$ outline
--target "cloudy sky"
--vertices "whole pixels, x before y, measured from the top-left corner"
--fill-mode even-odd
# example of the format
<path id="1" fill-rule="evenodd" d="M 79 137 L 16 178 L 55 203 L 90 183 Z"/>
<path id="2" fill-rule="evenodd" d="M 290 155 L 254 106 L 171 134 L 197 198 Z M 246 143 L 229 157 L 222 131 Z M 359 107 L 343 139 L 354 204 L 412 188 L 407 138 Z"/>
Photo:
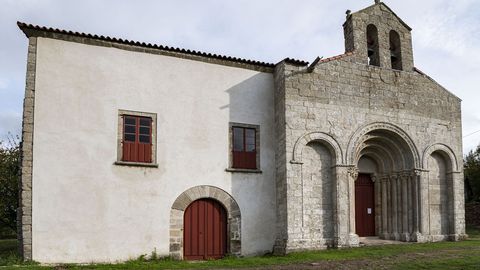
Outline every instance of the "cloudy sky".
<path id="1" fill-rule="evenodd" d="M 0 139 L 5 138 L 8 131 L 20 135 L 27 48 L 27 39 L 15 24 L 17 20 L 29 23 L 69 30 L 98 34 L 215 53 L 275 63 L 286 57 L 291 57 L 311 62 L 318 56 L 328 57 L 345 52 L 342 27 L 347 9 L 355 11 L 373 4 L 374 0 L 238 0 L 234 1 L 222 0 L 129 0 L 0 0 Z M 385 2 L 413 28 L 413 40 L 415 65 L 462 99 L 464 146 L 465 153 L 480 143 L 480 125 L 480 0 L 391 0 Z"/>

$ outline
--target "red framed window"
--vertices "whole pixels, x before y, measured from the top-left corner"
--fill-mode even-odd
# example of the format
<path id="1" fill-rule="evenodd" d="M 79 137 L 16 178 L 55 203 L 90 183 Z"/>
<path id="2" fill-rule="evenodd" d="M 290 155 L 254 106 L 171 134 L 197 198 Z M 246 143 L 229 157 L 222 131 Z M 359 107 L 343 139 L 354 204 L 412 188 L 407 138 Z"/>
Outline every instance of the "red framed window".
<path id="1" fill-rule="evenodd" d="M 123 115 L 123 126 L 122 149 L 122 161 L 131 162 L 152 163 L 152 119 L 148 117 L 133 116 L 127 115 Z"/>
<path id="2" fill-rule="evenodd" d="M 232 129 L 232 155 L 233 159 L 232 166 L 233 168 L 246 169 L 257 169 L 257 160 L 256 137 L 256 132 L 257 132 L 255 128 L 250 128 L 233 126 Z"/>

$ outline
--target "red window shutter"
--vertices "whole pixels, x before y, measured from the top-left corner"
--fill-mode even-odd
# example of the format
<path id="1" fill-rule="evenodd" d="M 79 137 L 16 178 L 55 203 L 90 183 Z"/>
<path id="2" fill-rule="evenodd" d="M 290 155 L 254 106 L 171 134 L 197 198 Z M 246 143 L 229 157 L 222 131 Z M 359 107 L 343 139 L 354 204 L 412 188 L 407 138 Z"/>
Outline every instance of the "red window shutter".
<path id="1" fill-rule="evenodd" d="M 152 163 L 152 122 L 151 118 L 134 116 L 123 116 L 124 120 L 123 127 L 123 132 L 122 147 L 123 153 L 122 160 L 124 161 L 131 162 Z"/>
<path id="2" fill-rule="evenodd" d="M 233 151 L 233 168 L 243 168 L 244 166 L 244 157 L 243 153 L 245 152 L 236 151 Z"/>
<path id="3" fill-rule="evenodd" d="M 256 162 L 256 152 L 245 152 L 245 168 L 250 169 L 257 169 Z"/>
<path id="4" fill-rule="evenodd" d="M 236 127 L 232 127 L 232 147 L 232 167 L 242 169 L 257 169 L 256 158 L 256 130 L 251 128 Z"/>

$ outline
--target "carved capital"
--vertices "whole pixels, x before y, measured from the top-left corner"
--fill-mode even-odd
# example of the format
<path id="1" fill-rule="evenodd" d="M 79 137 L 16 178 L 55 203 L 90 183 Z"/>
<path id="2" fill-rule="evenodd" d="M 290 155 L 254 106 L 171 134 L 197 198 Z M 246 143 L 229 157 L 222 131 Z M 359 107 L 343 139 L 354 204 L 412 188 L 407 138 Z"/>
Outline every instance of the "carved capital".
<path id="1" fill-rule="evenodd" d="M 399 177 L 399 175 L 397 174 L 393 174 L 389 175 L 389 180 L 392 181 L 396 181 Z"/>
<path id="2" fill-rule="evenodd" d="M 411 171 L 411 175 L 413 179 L 414 179 L 422 175 L 423 172 L 425 172 L 425 170 L 419 169 L 414 169 Z"/>
<path id="3" fill-rule="evenodd" d="M 412 176 L 411 172 L 406 171 L 399 174 L 400 181 L 401 180 L 409 180 Z"/>
<path id="4" fill-rule="evenodd" d="M 355 181 L 358 177 L 359 172 L 357 167 L 350 167 L 348 170 L 348 175 L 354 179 Z"/>
<path id="5" fill-rule="evenodd" d="M 388 175 L 382 175 L 380 178 L 382 183 L 383 182 L 388 183 L 389 181 L 390 180 Z"/>

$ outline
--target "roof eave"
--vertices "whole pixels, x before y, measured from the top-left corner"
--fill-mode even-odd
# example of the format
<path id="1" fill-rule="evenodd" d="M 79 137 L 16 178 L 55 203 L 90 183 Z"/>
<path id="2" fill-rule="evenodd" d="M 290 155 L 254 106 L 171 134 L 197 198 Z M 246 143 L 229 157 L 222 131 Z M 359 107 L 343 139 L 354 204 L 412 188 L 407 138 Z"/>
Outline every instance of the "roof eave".
<path id="1" fill-rule="evenodd" d="M 55 35 L 64 35 L 97 40 L 114 43 L 136 46 L 159 50 L 172 52 L 215 59 L 250 65 L 263 67 L 271 69 L 275 68 L 275 64 L 229 56 L 209 53 L 204 52 L 161 45 L 129 40 L 118 38 L 114 38 L 107 36 L 85 33 L 76 32 L 41 26 L 29 24 L 21 22 L 17 22 L 17 25 L 28 38 L 33 37 L 45 37 L 56 38 Z"/>

